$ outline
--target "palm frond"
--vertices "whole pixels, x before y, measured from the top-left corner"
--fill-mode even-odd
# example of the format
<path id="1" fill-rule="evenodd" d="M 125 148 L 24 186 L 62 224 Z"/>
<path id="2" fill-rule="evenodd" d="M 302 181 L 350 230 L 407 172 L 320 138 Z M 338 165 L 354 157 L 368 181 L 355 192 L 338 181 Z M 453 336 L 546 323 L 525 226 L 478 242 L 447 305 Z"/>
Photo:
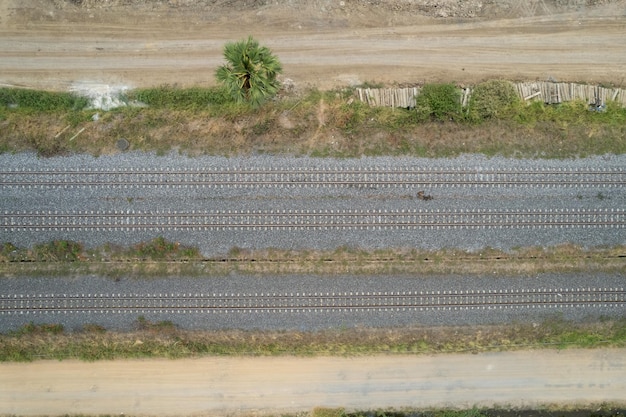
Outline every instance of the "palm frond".
<path id="1" fill-rule="evenodd" d="M 231 97 L 237 101 L 247 101 L 254 106 L 258 106 L 268 99 L 274 96 L 280 90 L 280 84 L 276 78 L 282 71 L 282 66 L 277 57 L 273 55 L 269 48 L 260 46 L 256 40 L 249 36 L 246 40 L 227 43 L 224 48 L 224 57 L 227 63 L 216 70 L 216 77 L 218 81 L 224 84 Z"/>

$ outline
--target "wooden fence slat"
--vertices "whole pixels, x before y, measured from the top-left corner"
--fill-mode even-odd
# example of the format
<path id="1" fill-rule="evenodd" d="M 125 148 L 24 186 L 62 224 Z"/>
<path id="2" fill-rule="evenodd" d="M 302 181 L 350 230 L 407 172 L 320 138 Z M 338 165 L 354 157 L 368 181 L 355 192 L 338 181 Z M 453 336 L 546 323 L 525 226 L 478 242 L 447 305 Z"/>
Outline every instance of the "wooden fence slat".
<path id="1" fill-rule="evenodd" d="M 595 104 L 597 99 L 603 105 L 610 100 L 618 103 L 626 108 L 626 90 L 622 89 L 572 83 L 534 82 L 522 82 L 513 84 L 515 91 L 522 100 L 528 101 L 537 98 L 548 104 L 556 104 L 576 100 L 580 100 L 590 104 Z M 413 108 L 416 104 L 416 99 L 421 91 L 421 87 L 412 87 L 399 89 L 387 88 L 373 89 L 369 88 L 365 89 L 358 88 L 356 94 L 359 100 L 373 107 L 392 107 Z M 462 90 L 461 99 L 462 106 L 466 107 L 471 102 L 472 88 L 468 86 Z"/>

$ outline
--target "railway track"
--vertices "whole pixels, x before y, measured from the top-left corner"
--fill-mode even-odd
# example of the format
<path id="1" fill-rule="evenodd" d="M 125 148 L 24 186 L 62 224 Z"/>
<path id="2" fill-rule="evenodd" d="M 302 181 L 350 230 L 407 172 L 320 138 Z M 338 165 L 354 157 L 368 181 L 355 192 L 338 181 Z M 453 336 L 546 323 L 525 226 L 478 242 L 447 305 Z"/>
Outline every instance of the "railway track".
<path id="1" fill-rule="evenodd" d="M 79 230 L 104 231 L 125 231 L 142 230 L 161 231 L 252 230 L 301 229 L 369 229 L 378 230 L 480 228 L 623 228 L 626 224 L 626 210 L 616 209 L 592 209 L 496 210 L 415 210 L 296 210 L 236 211 L 227 210 L 179 212 L 175 211 L 162 211 L 146 212 L 130 210 L 122 211 L 15 211 L 5 211 L 0 214 L 0 230 L 5 232 L 36 231 L 75 231 Z"/>
<path id="2" fill-rule="evenodd" d="M 482 290 L 415 292 L 408 291 L 398 292 L 288 293 L 204 293 L 114 294 L 40 294 L 0 295 L 0 315 L 91 313 L 168 313 L 172 314 L 199 313 L 319 312 L 398 311 L 461 310 L 582 308 L 592 307 L 611 308 L 626 307 L 626 291 L 622 288 L 560 288 L 556 289 L 525 289 L 486 291 Z"/>
<path id="3" fill-rule="evenodd" d="M 17 169 L 0 171 L 0 188 L 38 189 L 55 188 L 69 189 L 82 188 L 178 188 L 194 187 L 207 188 L 348 188 L 433 188 L 454 186 L 547 188 L 558 187 L 591 188 L 623 187 L 626 183 L 626 169 L 516 169 L 508 170 L 452 168 L 428 169 L 417 167 L 363 167 L 359 168 L 345 167 L 332 168 L 326 167 L 281 168 L 273 167 L 261 167 L 248 169 L 229 168 L 217 169 L 180 169 L 158 170 L 148 169 L 80 170 L 31 170 Z"/>

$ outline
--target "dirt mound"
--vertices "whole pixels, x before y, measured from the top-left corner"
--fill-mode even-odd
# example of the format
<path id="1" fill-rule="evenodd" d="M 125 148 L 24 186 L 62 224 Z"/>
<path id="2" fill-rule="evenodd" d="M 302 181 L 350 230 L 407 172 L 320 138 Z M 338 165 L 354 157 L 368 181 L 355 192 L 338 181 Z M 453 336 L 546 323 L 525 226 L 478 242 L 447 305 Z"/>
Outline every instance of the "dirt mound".
<path id="1" fill-rule="evenodd" d="M 513 18 L 539 16 L 567 13 L 592 13 L 597 10 L 611 7 L 611 13 L 626 14 L 626 2 L 622 0 L 159 0 L 146 2 L 142 0 L 24 0 L 12 2 L 13 20 L 18 22 L 33 21 L 52 21 L 57 20 L 78 21 L 86 16 L 108 20 L 120 17 L 118 13 L 123 12 L 134 18 L 146 21 L 163 18 L 183 18 L 187 21 L 216 21 L 235 20 L 242 24 L 251 21 L 258 23 L 276 24 L 290 20 L 295 25 L 336 27 L 341 25 L 355 27 L 385 26 L 403 24 L 415 24 L 417 19 L 428 19 L 449 20 Z"/>

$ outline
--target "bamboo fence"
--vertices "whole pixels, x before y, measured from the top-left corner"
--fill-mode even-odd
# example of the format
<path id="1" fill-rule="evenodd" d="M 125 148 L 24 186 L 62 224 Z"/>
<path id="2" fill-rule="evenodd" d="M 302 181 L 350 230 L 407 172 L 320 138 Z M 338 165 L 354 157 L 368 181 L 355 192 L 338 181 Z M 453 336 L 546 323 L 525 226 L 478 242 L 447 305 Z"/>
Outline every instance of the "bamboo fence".
<path id="1" fill-rule="evenodd" d="M 570 83 L 538 82 L 514 83 L 515 88 L 522 99 L 527 100 L 537 99 L 549 104 L 557 104 L 568 101 L 579 100 L 592 104 L 604 105 L 609 101 L 614 101 L 620 104 L 621 106 L 626 107 L 626 90 L 615 88 L 609 88 L 591 85 Z"/>
<path id="2" fill-rule="evenodd" d="M 411 88 L 381 88 L 377 89 L 373 88 L 368 88 L 364 89 L 360 88 L 356 89 L 359 99 L 373 107 L 390 107 L 413 108 L 416 104 L 415 99 L 418 95 L 420 91 L 420 87 L 413 87 Z"/>
<path id="3" fill-rule="evenodd" d="M 514 88 L 524 101 L 540 100 L 548 104 L 556 104 L 576 100 L 580 100 L 590 104 L 605 105 L 609 100 L 617 103 L 626 108 L 626 90 L 617 88 L 609 88 L 591 85 L 571 83 L 541 82 L 525 82 L 521 83 L 513 83 Z M 411 108 L 415 107 L 416 99 L 420 92 L 420 87 L 413 87 L 409 88 L 382 88 L 378 89 L 368 88 L 356 88 L 356 94 L 361 101 L 373 107 L 392 107 Z M 467 106 L 470 100 L 471 88 L 463 88 L 461 97 L 462 105 Z"/>

